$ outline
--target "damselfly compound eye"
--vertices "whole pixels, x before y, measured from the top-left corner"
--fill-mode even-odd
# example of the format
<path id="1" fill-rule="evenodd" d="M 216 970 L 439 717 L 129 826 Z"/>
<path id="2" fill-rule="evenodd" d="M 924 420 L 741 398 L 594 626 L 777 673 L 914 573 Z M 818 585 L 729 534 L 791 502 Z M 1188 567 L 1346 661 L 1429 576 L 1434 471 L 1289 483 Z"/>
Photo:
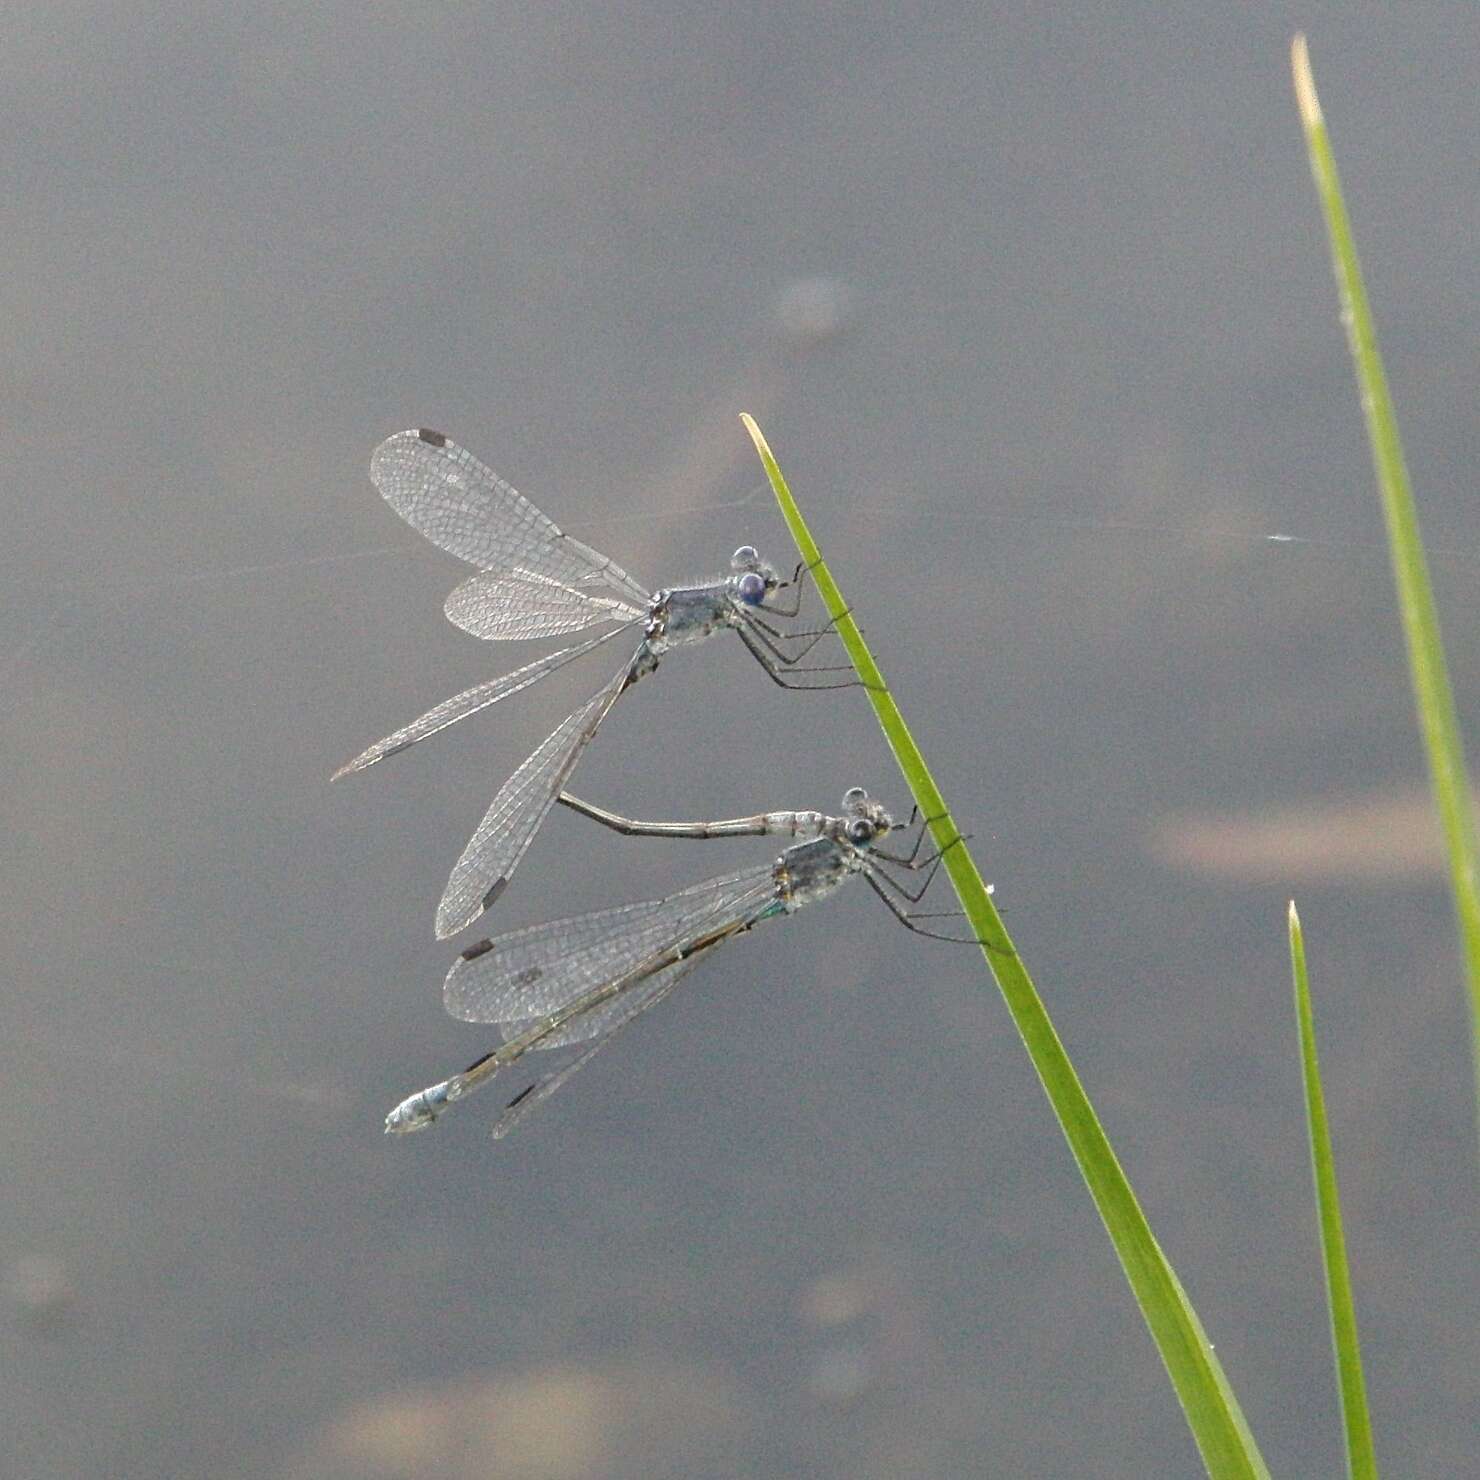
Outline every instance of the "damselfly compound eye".
<path id="1" fill-rule="evenodd" d="M 767 585 L 763 576 L 753 571 L 740 577 L 737 586 L 737 593 L 740 599 L 748 604 L 759 604 L 766 594 Z"/>
<path id="2" fill-rule="evenodd" d="M 871 841 L 874 833 L 873 823 L 867 818 L 859 817 L 849 822 L 845 830 L 848 840 L 855 845 L 862 845 Z"/>

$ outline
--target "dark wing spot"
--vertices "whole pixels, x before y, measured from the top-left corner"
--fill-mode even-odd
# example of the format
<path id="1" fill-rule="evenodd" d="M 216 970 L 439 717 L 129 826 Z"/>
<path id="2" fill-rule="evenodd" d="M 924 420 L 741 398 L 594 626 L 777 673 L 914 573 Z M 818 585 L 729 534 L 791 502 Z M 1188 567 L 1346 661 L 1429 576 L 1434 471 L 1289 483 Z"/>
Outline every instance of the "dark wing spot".
<path id="1" fill-rule="evenodd" d="M 489 939 L 484 939 L 468 947 L 461 952 L 461 960 L 470 962 L 491 950 L 493 942 Z"/>
<path id="2" fill-rule="evenodd" d="M 497 900 L 508 884 L 508 877 L 503 877 L 496 881 L 483 897 L 483 909 L 487 910 Z"/>
<path id="3" fill-rule="evenodd" d="M 446 446 L 448 439 L 444 434 L 430 429 L 422 428 L 417 431 L 419 439 L 434 447 L 441 448 Z"/>
<path id="4" fill-rule="evenodd" d="M 469 1073 L 475 1070 L 495 1056 L 496 1050 L 482 1056 L 467 1068 L 464 1073 Z"/>
<path id="5" fill-rule="evenodd" d="M 540 1080 L 532 1083 L 518 1093 L 507 1103 L 506 1110 L 512 1110 L 531 1094 L 538 1087 Z"/>

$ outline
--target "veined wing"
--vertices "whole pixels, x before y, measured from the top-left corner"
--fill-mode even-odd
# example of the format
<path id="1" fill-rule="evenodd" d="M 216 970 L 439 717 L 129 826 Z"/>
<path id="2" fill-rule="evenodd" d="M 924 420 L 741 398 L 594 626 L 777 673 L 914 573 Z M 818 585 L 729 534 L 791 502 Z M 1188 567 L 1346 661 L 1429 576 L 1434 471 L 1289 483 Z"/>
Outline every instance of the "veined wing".
<path id="1" fill-rule="evenodd" d="M 625 631 L 628 624 L 579 644 L 558 650 L 516 670 L 468 689 L 443 702 L 403 728 L 379 741 L 335 772 L 333 779 L 364 769 L 399 752 L 462 719 L 525 688 Z"/>
<path id="2" fill-rule="evenodd" d="M 629 669 L 626 665 L 595 696 L 566 718 L 516 770 L 498 793 L 452 871 L 438 908 L 434 932 L 442 940 L 467 926 L 497 899 L 597 727 L 627 683 Z"/>
<path id="3" fill-rule="evenodd" d="M 603 984 L 553 1012 L 566 1020 L 547 1032 L 550 1014 L 499 1026 L 507 1042 L 530 1030 L 539 1035 L 532 1047 L 542 1049 L 562 1047 L 604 1036 L 626 1019 L 628 1002 L 644 999 L 653 981 L 681 962 L 687 967 L 707 957 L 717 947 L 765 913 L 775 893 L 770 871 L 737 905 L 726 899 L 722 909 L 711 913 L 703 927 L 692 927 L 683 939 L 665 944 L 634 969 L 614 975 Z"/>
<path id="4" fill-rule="evenodd" d="M 566 1065 L 537 1079 L 509 1103 L 493 1126 L 492 1133 L 495 1139 L 504 1137 L 526 1118 L 535 1107 L 550 1097 L 612 1040 L 621 1028 L 665 998 L 685 975 L 710 953 L 702 950 L 650 976 L 641 986 L 622 995 L 613 1006 L 622 1008 L 605 1026 L 604 1034 Z"/>
<path id="5" fill-rule="evenodd" d="M 649 594 L 622 569 L 605 556 L 569 536 L 477 458 L 438 432 L 413 429 L 393 435 L 378 446 L 371 457 L 370 475 L 380 493 L 403 519 L 441 548 L 485 570 L 509 572 L 522 568 L 572 586 L 599 580 L 639 606 L 645 604 Z"/>
<path id="6" fill-rule="evenodd" d="M 696 884 L 668 896 L 523 928 L 469 948 L 454 965 L 444 984 L 444 1002 L 449 1014 L 466 1021 L 500 1023 L 506 1038 L 513 1038 L 542 1018 L 559 1013 L 606 984 L 632 977 L 634 990 L 646 965 L 654 968 L 651 979 L 672 968 L 660 959 L 670 950 L 685 950 L 736 920 L 756 918 L 774 895 L 774 864 L 766 863 Z M 536 1045 L 543 1048 L 584 1040 L 609 1025 L 620 996 L 600 1003 Z"/>
<path id="7" fill-rule="evenodd" d="M 594 595 L 529 572 L 506 573 L 485 570 L 465 580 L 451 591 L 443 608 L 450 622 L 475 636 L 486 639 L 523 639 L 568 633 L 611 621 L 629 622 L 644 614 L 643 608 L 611 596 Z"/>

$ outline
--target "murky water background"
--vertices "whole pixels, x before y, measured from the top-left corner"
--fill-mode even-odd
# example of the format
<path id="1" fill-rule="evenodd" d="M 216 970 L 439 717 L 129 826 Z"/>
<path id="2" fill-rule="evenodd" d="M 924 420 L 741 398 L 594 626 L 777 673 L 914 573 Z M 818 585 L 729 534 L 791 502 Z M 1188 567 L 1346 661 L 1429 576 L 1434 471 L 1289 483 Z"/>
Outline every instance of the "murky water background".
<path id="1" fill-rule="evenodd" d="M 11 1473 L 35 1477 L 1194 1475 L 1197 1455 L 1088 1198 L 979 956 L 909 937 L 861 890 L 730 948 L 507 1144 L 485 1136 L 496 1097 L 403 1144 L 379 1133 L 394 1100 L 482 1053 L 490 1036 L 444 1017 L 431 915 L 448 868 L 496 786 L 606 666 L 562 678 L 365 776 L 328 786 L 337 765 L 422 709 L 536 650 L 478 644 L 443 622 L 441 600 L 463 571 L 398 524 L 365 477 L 373 443 L 416 423 L 445 428 L 573 530 L 655 584 L 719 571 L 739 542 L 788 553 L 762 477 L 735 414 L 756 413 L 854 604 L 1274 1468 L 1332 1474 L 1340 1460 L 1289 998 L 1283 910 L 1295 894 L 1306 926 L 1380 1453 L 1393 1474 L 1457 1476 L 1474 1460 L 1476 1179 L 1466 1022 L 1371 476 L 1285 64 L 1290 32 L 1305 27 L 1360 237 L 1434 562 L 1463 722 L 1480 734 L 1474 146 L 1480 24 L 1472 7 L 1114 5 L 1090 22 L 1052 6 L 875 7 L 95 5 L 77 2 L 18 14 L 5 44 L 0 724 L 7 1181 L 0 1217 L 7 1295 L 0 1416 Z M 581 768 L 581 794 L 636 815 L 694 816 L 833 804 L 855 782 L 908 805 L 862 697 L 783 695 L 730 643 L 713 643 L 619 707 Z M 631 843 L 552 816 L 491 923 L 494 929 L 649 894 L 769 855 L 771 843 Z"/>

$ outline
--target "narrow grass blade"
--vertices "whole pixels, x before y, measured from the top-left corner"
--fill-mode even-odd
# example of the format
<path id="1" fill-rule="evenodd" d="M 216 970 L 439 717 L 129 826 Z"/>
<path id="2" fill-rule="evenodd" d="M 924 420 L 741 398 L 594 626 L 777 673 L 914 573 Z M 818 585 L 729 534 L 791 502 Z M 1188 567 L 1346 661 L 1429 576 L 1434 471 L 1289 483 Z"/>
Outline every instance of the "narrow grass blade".
<path id="1" fill-rule="evenodd" d="M 1314 1022 L 1301 925 L 1293 900 L 1288 915 L 1294 994 L 1315 1189 L 1335 1361 L 1345 1431 L 1347 1472 L 1351 1480 L 1378 1480 L 1342 1224 L 1335 1167 L 1317 1057 Z"/>
<path id="2" fill-rule="evenodd" d="M 1313 80 L 1304 36 L 1296 36 L 1292 49 L 1294 83 L 1316 187 L 1326 219 L 1341 309 L 1360 393 L 1385 520 L 1419 718 L 1428 757 L 1433 792 L 1446 837 L 1451 878 L 1470 999 L 1471 1041 L 1477 1106 L 1480 1110 L 1480 875 L 1471 792 L 1456 712 L 1444 658 L 1438 618 L 1396 421 L 1331 146 Z"/>
<path id="3" fill-rule="evenodd" d="M 867 692 L 886 737 L 937 844 L 964 911 L 978 939 L 1106 1227 L 1166 1367 L 1210 1477 L 1267 1477 L 1268 1473 L 1241 1410 L 1193 1308 L 1153 1234 L 1039 996 L 993 904 L 975 864 L 870 651 L 789 490 L 768 445 L 751 416 L 741 416 L 759 454 L 802 558 L 807 562 L 822 599 Z"/>

